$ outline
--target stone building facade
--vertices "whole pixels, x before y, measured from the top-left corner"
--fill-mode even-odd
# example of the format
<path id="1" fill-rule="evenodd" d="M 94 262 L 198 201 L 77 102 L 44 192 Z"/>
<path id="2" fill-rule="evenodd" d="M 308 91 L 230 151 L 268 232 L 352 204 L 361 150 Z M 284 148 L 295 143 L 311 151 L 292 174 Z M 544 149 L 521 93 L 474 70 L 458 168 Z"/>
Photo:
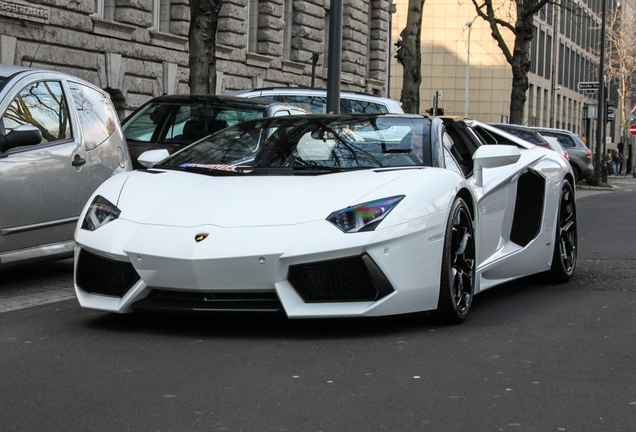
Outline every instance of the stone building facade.
<path id="1" fill-rule="evenodd" d="M 0 0 L 0 58 L 2 63 L 62 71 L 80 77 L 105 89 L 109 92 L 122 118 L 149 99 L 164 94 L 188 94 L 188 37 L 190 9 L 188 0 Z M 310 86 L 313 72 L 316 88 L 326 88 L 330 0 L 223 0 L 217 31 L 217 94 L 265 86 Z M 361 91 L 381 95 L 386 92 L 389 42 L 390 0 L 343 0 L 341 72 L 341 86 L 343 90 Z M 315 69 L 311 60 L 317 56 L 318 60 Z"/>

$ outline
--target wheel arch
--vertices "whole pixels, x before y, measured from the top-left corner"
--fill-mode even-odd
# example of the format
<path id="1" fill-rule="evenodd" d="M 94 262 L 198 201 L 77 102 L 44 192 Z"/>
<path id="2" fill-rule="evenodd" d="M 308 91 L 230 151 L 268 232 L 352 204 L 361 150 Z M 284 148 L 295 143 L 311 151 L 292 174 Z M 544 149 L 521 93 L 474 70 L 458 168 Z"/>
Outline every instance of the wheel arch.
<path id="1" fill-rule="evenodd" d="M 568 180 L 569 181 L 571 186 L 574 192 L 575 190 L 576 183 L 575 180 L 573 173 L 567 171 L 564 177 L 564 180 Z"/>
<path id="2" fill-rule="evenodd" d="M 456 196 L 463 199 L 466 203 L 468 207 L 470 214 L 472 220 L 475 221 L 475 211 L 476 213 L 475 205 L 475 201 L 472 195 L 468 189 L 467 188 L 464 188 L 460 189 Z"/>

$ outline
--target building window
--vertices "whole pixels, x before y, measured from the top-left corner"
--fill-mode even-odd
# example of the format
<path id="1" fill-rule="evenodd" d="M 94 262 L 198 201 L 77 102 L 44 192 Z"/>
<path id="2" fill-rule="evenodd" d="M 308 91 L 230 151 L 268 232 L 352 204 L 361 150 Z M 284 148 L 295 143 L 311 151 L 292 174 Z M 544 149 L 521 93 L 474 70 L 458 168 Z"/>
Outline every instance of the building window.
<path id="1" fill-rule="evenodd" d="M 370 54 L 371 52 L 371 34 L 372 26 L 373 6 L 371 1 L 369 1 L 367 12 L 367 27 L 366 52 Z M 368 79 L 370 78 L 370 64 L 373 57 L 370 55 L 366 55 L 366 74 L 365 78 Z"/>
<path id="2" fill-rule="evenodd" d="M 588 50 L 587 43 L 587 31 L 582 31 L 582 37 L 581 46 L 584 50 Z M 587 15 L 583 15 L 582 20 L 582 26 L 584 29 L 588 29 L 589 21 L 588 22 L 588 17 Z"/>
<path id="3" fill-rule="evenodd" d="M 546 57 L 545 78 L 547 79 L 551 79 L 552 71 L 552 57 L 551 59 L 552 51 L 552 39 L 551 35 L 547 34 L 546 43 L 547 48 L 546 51 Z"/>
<path id="4" fill-rule="evenodd" d="M 558 83 L 559 85 L 563 85 L 564 58 L 564 52 L 565 48 L 563 43 L 560 43 L 559 48 L 559 52 L 558 73 Z"/>
<path id="5" fill-rule="evenodd" d="M 105 19 L 110 21 L 114 21 L 115 15 L 115 0 L 95 0 L 95 12 L 99 18 Z"/>
<path id="6" fill-rule="evenodd" d="M 575 68 L 576 64 L 577 64 L 575 55 L 576 55 L 575 51 L 571 49 L 570 54 L 570 71 L 569 84 L 569 88 L 573 90 L 575 89 Z"/>
<path id="7" fill-rule="evenodd" d="M 538 44 L 537 37 L 537 28 L 535 25 L 533 28 L 532 38 L 531 51 L 530 56 L 531 54 L 531 67 L 530 72 L 533 73 L 537 73 L 537 42 Z"/>
<path id="8" fill-rule="evenodd" d="M 537 72 L 540 77 L 544 77 L 544 68 L 545 46 L 545 31 L 541 30 L 539 34 L 538 60 L 538 70 Z"/>
<path id="9" fill-rule="evenodd" d="M 153 25 L 155 29 L 161 32 L 170 33 L 170 0 L 153 0 L 152 6 L 153 20 Z"/>
<path id="10" fill-rule="evenodd" d="M 293 0 L 284 0 L 284 20 L 285 24 L 283 38 L 283 58 L 287 60 L 291 59 L 292 39 L 292 34 L 293 12 Z"/>
<path id="11" fill-rule="evenodd" d="M 328 9 L 325 13 L 325 22 L 324 45 L 324 59 L 323 64 L 326 68 L 328 64 L 329 44 L 329 40 L 330 18 L 330 12 Z"/>
<path id="12" fill-rule="evenodd" d="M 248 51 L 255 53 L 257 52 L 257 47 L 258 39 L 257 35 L 258 29 L 258 12 L 259 0 L 249 0 L 248 11 L 248 33 L 247 37 L 248 41 Z"/>

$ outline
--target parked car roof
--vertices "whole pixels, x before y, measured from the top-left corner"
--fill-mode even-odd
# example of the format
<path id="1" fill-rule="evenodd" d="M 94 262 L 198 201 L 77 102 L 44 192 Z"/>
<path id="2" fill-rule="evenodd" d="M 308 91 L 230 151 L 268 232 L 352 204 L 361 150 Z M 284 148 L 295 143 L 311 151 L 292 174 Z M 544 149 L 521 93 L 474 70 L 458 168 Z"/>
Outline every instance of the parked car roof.
<path id="1" fill-rule="evenodd" d="M 324 89 L 320 89 L 300 87 L 268 87 L 266 88 L 242 90 L 230 93 L 233 95 L 239 95 L 245 97 L 274 98 L 279 101 L 284 102 L 293 103 L 308 109 L 317 114 L 325 113 L 327 91 Z M 374 95 L 359 92 L 341 91 L 340 95 L 341 99 L 341 112 L 345 113 L 368 112 L 403 113 L 402 103 L 395 100 Z M 365 106 L 357 106 L 355 102 L 368 104 Z M 322 98 L 318 100 L 314 99 L 301 99 L 304 98 Z M 369 111 L 365 108 L 371 108 Z"/>

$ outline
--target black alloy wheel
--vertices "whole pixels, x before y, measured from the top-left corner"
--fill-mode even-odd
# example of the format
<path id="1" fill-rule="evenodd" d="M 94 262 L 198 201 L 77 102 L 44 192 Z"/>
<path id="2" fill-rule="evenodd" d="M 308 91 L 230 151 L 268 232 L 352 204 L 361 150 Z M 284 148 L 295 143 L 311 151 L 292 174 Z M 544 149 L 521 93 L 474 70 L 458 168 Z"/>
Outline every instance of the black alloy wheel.
<path id="1" fill-rule="evenodd" d="M 463 199 L 457 198 L 452 207 L 447 224 L 442 261 L 442 270 L 440 284 L 440 294 L 437 309 L 434 314 L 439 321 L 448 324 L 459 324 L 467 318 L 473 301 L 475 281 L 475 244 L 472 221 L 468 207 Z"/>
<path id="2" fill-rule="evenodd" d="M 565 282 L 569 281 L 573 274 L 576 266 L 577 256 L 577 232 L 575 196 L 570 182 L 565 180 L 561 192 L 558 213 L 558 221 L 556 229 L 555 238 L 554 252 L 551 270 L 553 278 L 556 282 Z"/>

